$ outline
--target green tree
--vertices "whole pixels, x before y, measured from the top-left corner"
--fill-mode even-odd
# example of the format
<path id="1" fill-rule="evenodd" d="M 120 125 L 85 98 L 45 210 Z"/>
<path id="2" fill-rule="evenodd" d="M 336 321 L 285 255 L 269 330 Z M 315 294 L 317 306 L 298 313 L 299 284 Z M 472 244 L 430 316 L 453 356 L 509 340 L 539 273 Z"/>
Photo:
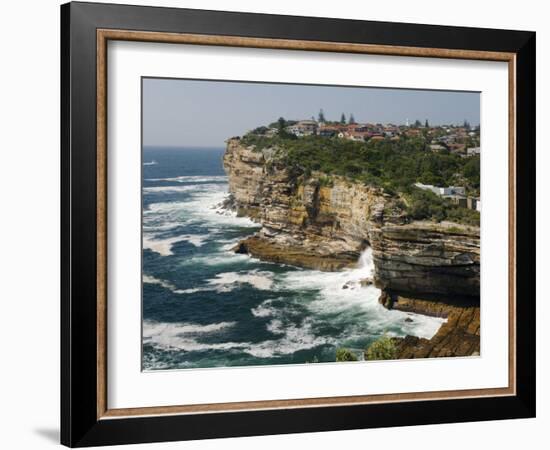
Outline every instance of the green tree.
<path id="1" fill-rule="evenodd" d="M 265 126 L 261 126 L 259 127 L 258 127 L 253 130 L 252 129 L 252 134 L 263 135 L 267 132 L 268 128 Z"/>
<path id="2" fill-rule="evenodd" d="M 420 120 L 416 119 L 414 123 L 414 127 L 417 128 L 418 128 L 422 125 L 421 124 Z"/>
<path id="3" fill-rule="evenodd" d="M 463 174 L 468 180 L 474 188 L 479 188 L 480 184 L 480 160 L 479 156 L 475 156 L 468 159 L 470 160 L 464 165 L 463 170 Z"/>
<path id="4" fill-rule="evenodd" d="M 277 128 L 280 133 L 284 131 L 286 127 L 286 120 L 282 117 L 280 117 L 277 122 Z"/>
<path id="5" fill-rule="evenodd" d="M 343 112 L 340 119 L 340 123 L 343 124 L 347 123 L 346 122 L 346 118 L 344 113 Z"/>
<path id="6" fill-rule="evenodd" d="M 395 359 L 397 356 L 397 350 L 394 341 L 388 336 L 384 335 L 376 341 L 369 346 L 365 353 L 365 358 L 368 360 L 386 360 Z"/>
<path id="7" fill-rule="evenodd" d="M 353 352 L 346 348 L 338 348 L 336 351 L 336 361 L 339 362 L 358 361 L 357 357 Z"/>
<path id="8" fill-rule="evenodd" d="M 429 128 L 429 123 L 427 118 L 425 121 L 425 127 L 428 128 Z"/>
<path id="9" fill-rule="evenodd" d="M 323 109 L 321 108 L 318 115 L 318 122 L 326 122 L 326 121 Z"/>
<path id="10" fill-rule="evenodd" d="M 350 114 L 348 123 L 351 124 L 356 124 L 356 122 L 353 114 Z"/>

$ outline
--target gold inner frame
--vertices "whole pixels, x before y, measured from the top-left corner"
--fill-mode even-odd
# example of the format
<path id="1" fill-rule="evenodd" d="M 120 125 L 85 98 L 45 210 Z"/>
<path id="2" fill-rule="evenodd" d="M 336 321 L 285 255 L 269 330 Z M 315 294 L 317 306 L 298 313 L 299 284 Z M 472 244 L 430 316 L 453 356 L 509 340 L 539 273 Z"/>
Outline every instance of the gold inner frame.
<path id="1" fill-rule="evenodd" d="M 97 420 L 133 416 L 142 416 L 228 412 L 236 411 L 333 406 L 482 397 L 511 396 L 516 394 L 516 265 L 515 261 L 516 247 L 516 197 L 515 144 L 516 110 L 515 106 L 516 90 L 516 53 L 380 45 L 347 43 L 240 37 L 232 36 L 166 33 L 108 29 L 97 29 L 97 220 Z M 508 147 L 509 217 L 508 225 L 509 273 L 508 299 L 509 303 L 509 354 L 508 387 L 496 388 L 422 392 L 277 400 L 271 400 L 191 405 L 156 406 L 133 408 L 108 409 L 107 400 L 107 200 L 107 44 L 109 40 L 131 41 L 276 49 L 371 54 L 398 56 L 483 60 L 507 62 L 509 77 L 509 143 Z"/>

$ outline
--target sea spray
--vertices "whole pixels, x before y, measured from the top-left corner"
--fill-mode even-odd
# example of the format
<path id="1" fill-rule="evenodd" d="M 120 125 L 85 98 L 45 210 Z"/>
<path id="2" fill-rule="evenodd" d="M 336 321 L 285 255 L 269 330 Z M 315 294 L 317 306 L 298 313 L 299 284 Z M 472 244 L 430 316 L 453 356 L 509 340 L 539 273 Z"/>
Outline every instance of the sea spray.
<path id="1" fill-rule="evenodd" d="M 374 274 L 374 268 L 375 270 L 374 263 L 372 253 L 372 248 L 369 246 L 364 249 L 359 258 L 358 263 L 358 268 L 364 271 L 365 278 L 371 278 Z"/>

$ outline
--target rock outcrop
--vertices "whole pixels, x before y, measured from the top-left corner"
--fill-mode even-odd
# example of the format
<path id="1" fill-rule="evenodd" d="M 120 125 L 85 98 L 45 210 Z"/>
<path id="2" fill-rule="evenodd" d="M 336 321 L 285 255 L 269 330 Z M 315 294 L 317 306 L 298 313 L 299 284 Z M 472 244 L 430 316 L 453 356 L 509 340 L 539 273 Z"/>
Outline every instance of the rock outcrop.
<path id="1" fill-rule="evenodd" d="M 262 224 L 262 231 L 240 243 L 235 250 L 272 261 L 331 271 L 355 265 L 361 253 L 368 244 L 372 247 L 375 270 L 374 283 L 390 295 L 402 294 L 415 298 L 436 294 L 442 300 L 460 297 L 479 299 L 479 265 L 480 261 L 479 228 L 450 223 L 409 222 L 396 205 L 397 200 L 380 189 L 353 182 L 345 178 L 314 173 L 307 176 L 294 174 L 282 163 L 278 149 L 256 151 L 253 147 L 245 148 L 238 138 L 229 139 L 224 157 L 224 166 L 229 179 L 230 203 L 239 216 L 247 216 Z"/>
<path id="2" fill-rule="evenodd" d="M 236 253 L 248 254 L 263 260 L 268 261 L 324 271 L 338 271 L 356 264 L 358 256 L 357 252 L 349 250 L 346 245 L 339 242 L 325 242 L 316 238 L 310 239 L 306 242 L 300 240 L 295 236 L 287 236 L 283 235 L 276 238 L 266 238 L 265 234 L 261 233 L 242 240 L 234 249 Z"/>
<path id="3" fill-rule="evenodd" d="M 480 355 L 480 307 L 474 302 L 469 303 L 464 301 L 451 304 L 439 301 L 415 299 L 399 296 L 392 300 L 392 309 L 446 318 L 447 320 L 430 340 L 409 335 L 404 338 L 395 338 L 397 350 L 397 359 L 413 359 L 418 358 L 441 357 L 471 356 Z"/>
<path id="4" fill-rule="evenodd" d="M 447 298 L 464 297 L 479 297 L 480 287 L 480 251 L 479 228 L 447 223 L 415 222 L 401 225 L 385 224 L 379 227 L 372 227 L 369 231 L 370 243 L 372 247 L 377 280 L 380 288 L 394 292 L 401 292 L 415 295 L 434 294 Z"/>
<path id="5" fill-rule="evenodd" d="M 322 270 L 332 270 L 354 265 L 368 242 L 368 222 L 378 208 L 383 208 L 379 192 L 371 188 L 352 183 L 342 178 L 334 177 L 328 182 L 318 173 L 306 179 L 294 176 L 277 159 L 275 150 L 256 151 L 241 146 L 238 140 L 229 140 L 224 158 L 224 166 L 229 178 L 229 189 L 232 196 L 231 203 L 239 216 L 247 216 L 261 223 L 263 227 L 256 237 L 244 240 L 239 250 L 272 260 L 289 257 L 288 262 Z M 300 264 L 295 261 L 299 252 L 306 256 Z M 332 258 L 335 263 L 327 265 L 325 258 Z"/>

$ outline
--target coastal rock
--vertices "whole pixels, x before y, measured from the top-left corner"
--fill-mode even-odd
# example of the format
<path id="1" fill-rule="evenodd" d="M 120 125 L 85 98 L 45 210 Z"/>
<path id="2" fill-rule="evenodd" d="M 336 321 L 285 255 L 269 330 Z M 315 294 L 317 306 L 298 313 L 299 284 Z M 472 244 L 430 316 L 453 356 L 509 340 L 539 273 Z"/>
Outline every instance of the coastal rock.
<path id="1" fill-rule="evenodd" d="M 323 271 L 336 271 L 355 266 L 358 257 L 358 253 L 349 253 L 345 247 L 338 246 L 333 243 L 311 242 L 305 243 L 297 241 L 292 242 L 272 239 L 268 239 L 255 235 L 241 241 L 233 250 L 237 253 L 242 253 L 251 255 L 262 260 Z"/>
<path id="2" fill-rule="evenodd" d="M 447 223 L 414 222 L 409 224 L 399 225 L 386 225 L 370 228 L 370 243 L 373 249 L 373 258 L 376 269 L 375 278 L 376 283 L 380 288 L 392 291 L 413 294 L 436 294 L 446 297 L 458 296 L 479 297 L 480 287 L 480 261 L 479 228 Z"/>
<path id="3" fill-rule="evenodd" d="M 408 336 L 404 338 L 394 338 L 396 345 L 398 359 L 409 359 L 433 357 L 472 356 L 480 355 L 480 307 L 473 302 L 462 300 L 452 304 L 435 300 L 415 299 L 396 295 L 392 303 L 392 309 L 439 317 L 443 317 L 447 319 L 434 336 L 430 339 Z"/>

